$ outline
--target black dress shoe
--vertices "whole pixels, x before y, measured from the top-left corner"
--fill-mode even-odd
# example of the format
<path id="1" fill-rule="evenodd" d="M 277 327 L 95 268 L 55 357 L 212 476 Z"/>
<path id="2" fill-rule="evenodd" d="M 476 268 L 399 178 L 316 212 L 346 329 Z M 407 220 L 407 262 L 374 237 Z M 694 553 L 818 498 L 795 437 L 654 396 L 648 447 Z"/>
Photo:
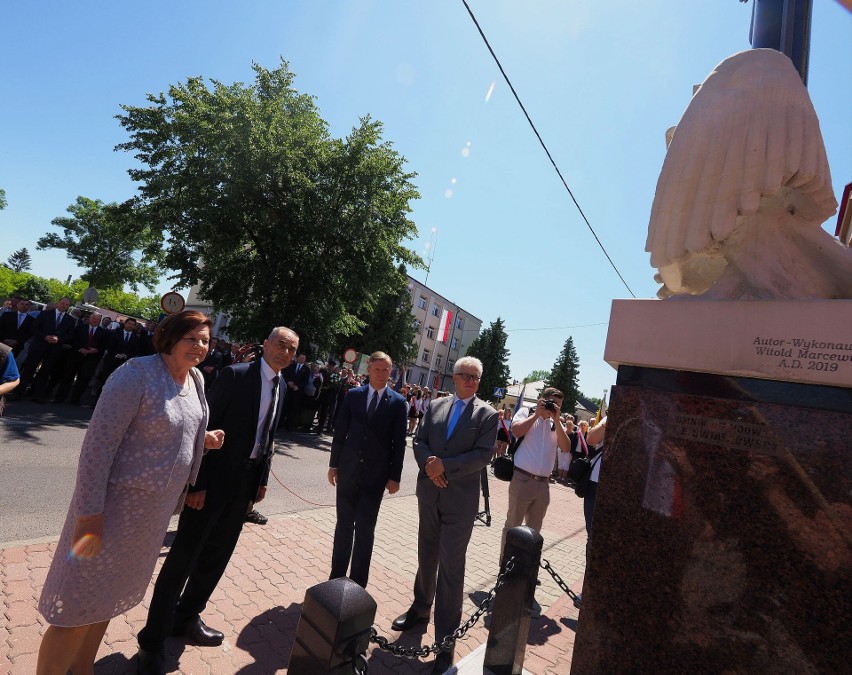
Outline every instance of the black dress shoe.
<path id="1" fill-rule="evenodd" d="M 452 651 L 442 651 L 437 654 L 432 666 L 432 670 L 431 671 L 432 675 L 442 675 L 452 667 L 454 652 Z"/>
<path id="2" fill-rule="evenodd" d="M 251 510 L 245 517 L 245 522 L 253 523 L 259 525 L 265 525 L 268 521 L 268 517 L 267 517 L 255 510 Z"/>
<path id="3" fill-rule="evenodd" d="M 163 651 L 150 651 L 139 648 L 137 656 L 138 656 L 137 671 L 139 675 L 166 675 L 165 657 Z"/>
<path id="4" fill-rule="evenodd" d="M 183 626 L 176 626 L 173 632 L 173 636 L 182 636 L 190 643 L 201 646 L 220 646 L 225 638 L 223 633 L 206 625 L 200 618 L 199 618 Z"/>
<path id="5" fill-rule="evenodd" d="M 429 620 L 429 616 L 420 616 L 410 609 L 409 611 L 398 617 L 392 622 L 392 629 L 396 631 L 406 631 L 419 624 L 427 624 Z"/>

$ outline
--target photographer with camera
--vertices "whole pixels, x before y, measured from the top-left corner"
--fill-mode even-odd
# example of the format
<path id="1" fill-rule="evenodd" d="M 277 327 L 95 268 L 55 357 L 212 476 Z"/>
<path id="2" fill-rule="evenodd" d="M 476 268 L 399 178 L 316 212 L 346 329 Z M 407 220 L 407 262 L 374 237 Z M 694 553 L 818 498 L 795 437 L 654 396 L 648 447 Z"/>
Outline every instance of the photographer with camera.
<path id="1" fill-rule="evenodd" d="M 528 408 L 521 407 L 512 420 L 512 435 L 522 440 L 514 453 L 514 471 L 509 488 L 509 500 L 507 516 L 502 535 L 501 551 L 504 547 L 507 530 L 523 524 L 539 532 L 549 504 L 549 484 L 558 449 L 566 452 L 570 450 L 571 442 L 559 418 L 564 393 L 555 388 L 545 387 L 531 416 Z"/>

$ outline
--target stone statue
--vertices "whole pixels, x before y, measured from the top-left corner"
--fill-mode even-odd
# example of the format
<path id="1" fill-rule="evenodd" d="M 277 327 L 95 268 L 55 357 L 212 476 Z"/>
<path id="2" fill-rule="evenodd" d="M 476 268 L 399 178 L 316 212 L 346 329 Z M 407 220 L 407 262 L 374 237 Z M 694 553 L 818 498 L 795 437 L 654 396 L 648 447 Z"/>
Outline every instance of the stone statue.
<path id="1" fill-rule="evenodd" d="M 837 209 L 819 123 L 805 87 L 788 56 L 772 49 L 755 49 L 733 55 L 718 65 L 695 93 L 672 137 L 658 182 L 651 214 L 646 250 L 651 253 L 651 264 L 660 271 L 654 278 L 663 284 L 657 296 L 698 296 L 709 299 L 757 299 L 852 298 L 852 252 L 820 227 Z"/>

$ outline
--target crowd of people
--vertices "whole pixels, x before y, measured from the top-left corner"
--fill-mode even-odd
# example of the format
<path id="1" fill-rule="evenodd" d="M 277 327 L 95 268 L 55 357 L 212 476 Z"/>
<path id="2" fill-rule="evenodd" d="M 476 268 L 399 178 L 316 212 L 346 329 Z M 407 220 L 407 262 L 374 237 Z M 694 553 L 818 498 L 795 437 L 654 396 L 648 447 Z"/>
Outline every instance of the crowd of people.
<path id="1" fill-rule="evenodd" d="M 94 406 L 107 379 L 119 366 L 133 358 L 148 356 L 155 353 L 153 340 L 157 324 L 153 321 L 120 316 L 115 318 L 73 307 L 66 296 L 41 308 L 26 298 L 14 296 L 4 302 L 0 315 L 0 344 L 9 347 L 19 376 L 15 391 L 8 398 L 12 400 L 28 397 L 35 402 Z M 224 367 L 255 357 L 252 347 L 211 338 L 210 351 L 200 367 L 207 387 Z"/>
<path id="2" fill-rule="evenodd" d="M 374 532 L 383 495 L 398 492 L 409 434 L 418 468 L 418 565 L 411 607 L 391 624 L 401 632 L 428 621 L 433 609 L 437 640 L 452 635 L 461 623 L 466 553 L 479 505 L 482 473 L 496 455 L 514 449 L 514 468 L 503 535 L 519 524 L 540 531 L 549 503 L 549 484 L 565 478 L 566 458 L 602 444 L 602 429 L 574 428 L 572 416 L 559 414 L 563 393 L 547 387 L 534 407 L 498 410 L 477 396 L 483 363 L 469 356 L 454 363 L 452 393 L 392 382 L 393 362 L 383 351 L 370 354 L 363 376 L 331 360 L 312 363 L 299 350 L 299 336 L 288 327 L 275 327 L 261 345 L 230 344 L 211 336 L 212 321 L 202 313 L 188 311 L 168 317 L 158 324 L 107 320 L 98 313 L 82 317 L 65 297 L 33 315 L 26 300 L 15 297 L 0 318 L 0 394 L 20 380 L 17 393 L 42 401 L 79 403 L 88 392 L 95 408 L 82 446 L 74 495 L 38 607 L 48 623 L 39 654 L 38 675 L 90 672 L 109 621 L 139 603 L 151 579 L 171 514 L 180 514 L 176 535 L 156 580 L 145 627 L 139 634 L 139 673 L 165 673 L 164 642 L 171 635 L 207 647 L 221 644 L 225 636 L 200 618 L 226 568 L 245 522 L 267 522 L 253 507 L 265 498 L 277 428 L 332 435 L 328 482 L 336 487 L 336 522 L 329 578 L 347 576 L 366 588 L 372 559 Z M 454 649 L 445 645 L 434 661 L 432 672 L 443 673 L 453 663 Z M 595 489 L 586 495 L 587 531 L 591 534 Z"/>

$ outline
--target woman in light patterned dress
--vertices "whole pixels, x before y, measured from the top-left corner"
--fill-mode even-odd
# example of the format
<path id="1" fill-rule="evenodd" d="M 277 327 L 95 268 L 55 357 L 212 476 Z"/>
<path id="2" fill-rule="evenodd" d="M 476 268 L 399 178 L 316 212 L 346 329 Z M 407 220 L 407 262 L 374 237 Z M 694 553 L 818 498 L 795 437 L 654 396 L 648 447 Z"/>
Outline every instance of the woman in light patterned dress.
<path id="1" fill-rule="evenodd" d="M 95 657 L 110 619 L 131 609 L 141 601 L 151 578 L 171 516 L 181 502 L 186 486 L 195 481 L 205 448 L 220 448 L 224 438 L 223 431 L 206 431 L 207 413 L 202 376 L 195 368 L 206 357 L 212 322 L 202 313 L 189 311 L 168 317 L 158 327 L 153 339 L 156 355 L 131 359 L 109 377 L 93 414 L 81 450 L 74 496 L 39 602 L 39 611 L 50 625 L 44 635 L 39 652 L 37 675 L 87 675 L 93 672 Z"/>

